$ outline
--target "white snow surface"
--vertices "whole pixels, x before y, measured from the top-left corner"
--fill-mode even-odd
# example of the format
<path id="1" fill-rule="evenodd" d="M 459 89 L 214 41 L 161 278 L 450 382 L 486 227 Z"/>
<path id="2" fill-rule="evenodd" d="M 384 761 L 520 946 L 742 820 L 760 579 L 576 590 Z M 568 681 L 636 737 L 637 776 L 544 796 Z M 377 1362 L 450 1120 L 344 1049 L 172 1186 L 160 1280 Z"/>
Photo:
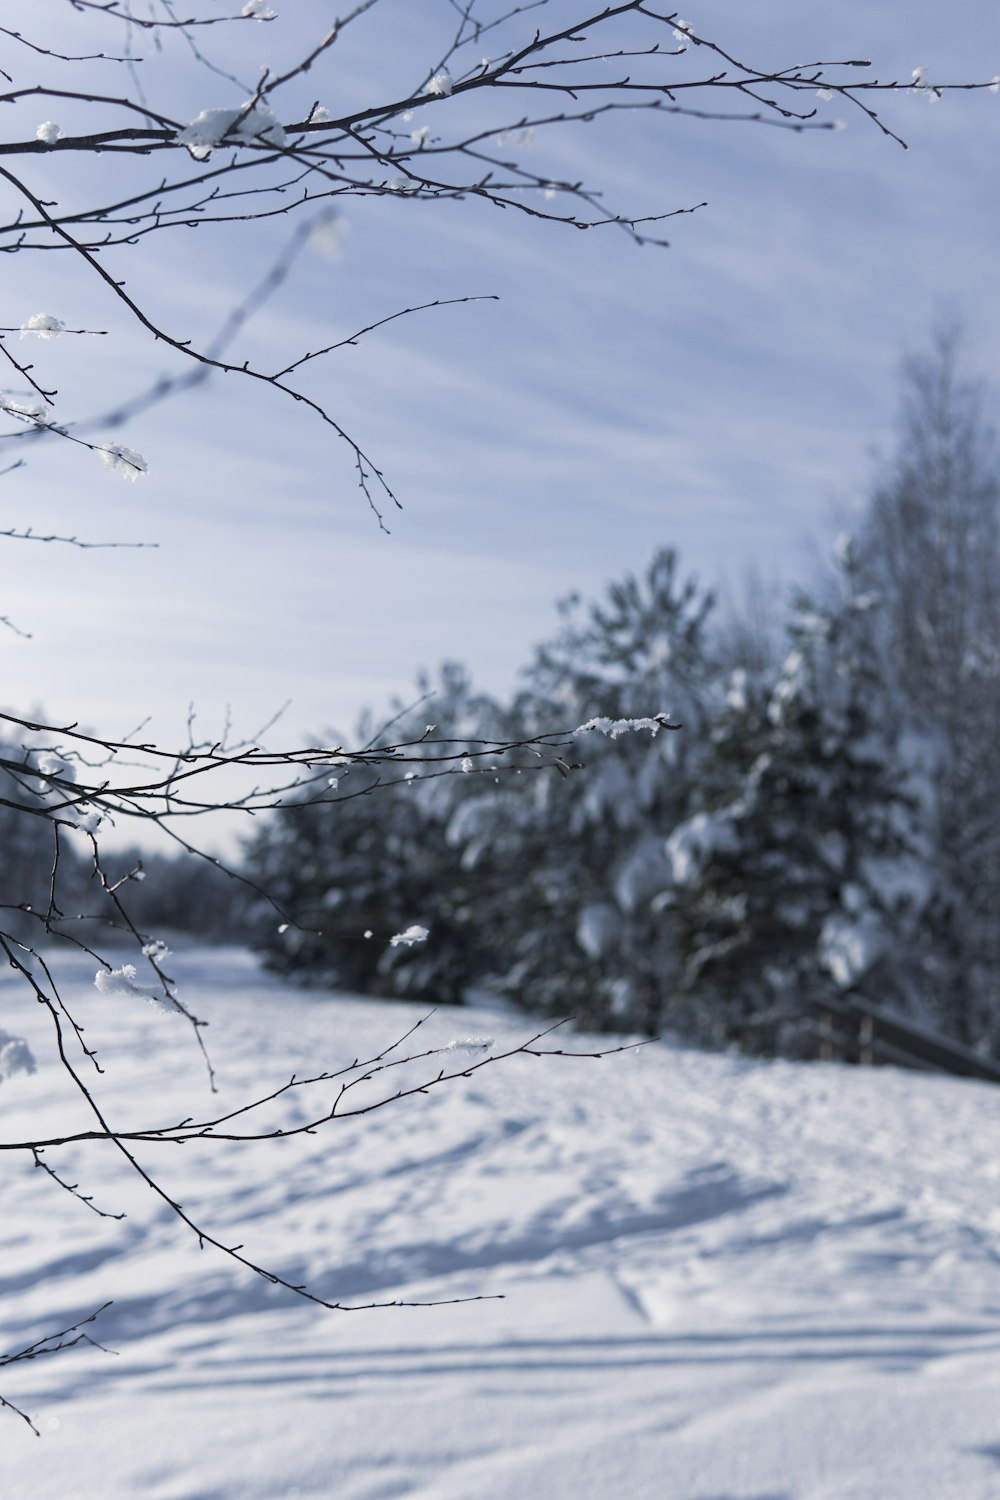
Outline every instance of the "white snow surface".
<path id="1" fill-rule="evenodd" d="M 451 1307 L 326 1312 L 262 1282 L 194 1239 L 103 1144 L 48 1151 L 49 1164 L 125 1222 L 100 1219 L 20 1156 L 4 1153 L 0 1232 L 1 1350 L 19 1348 L 115 1299 L 94 1330 L 116 1355 L 84 1347 L 0 1371 L 0 1392 L 32 1414 L 42 1436 L 0 1411 L 0 1493 L 8 1500 L 556 1500 L 995 1500 L 1000 1486 L 1000 1089 L 962 1080 L 816 1064 L 758 1063 L 659 1044 L 599 1061 L 522 1058 L 491 1064 L 445 1088 L 281 1144 L 142 1147 L 141 1158 L 194 1218 L 292 1279 L 349 1302 L 503 1296 Z M 244 952 L 197 950 L 170 959 L 170 971 L 192 1009 L 204 1015 L 226 1107 L 308 1071 L 380 1050 L 425 1013 L 420 1007 L 297 991 L 262 975 Z M 66 996 L 107 1071 L 95 1084 L 116 1127 L 202 1116 L 214 1104 L 188 1028 L 94 990 L 92 960 L 61 967 Z M 40 1071 L 4 1082 L 0 1131 L 8 1142 L 82 1122 L 84 1115 L 52 1058 L 41 1009 L 7 973 L 0 978 L 0 1022 L 29 1043 Z M 414 1039 L 421 1048 L 484 1032 L 498 1051 L 533 1032 L 525 1017 L 479 1005 L 433 1014 Z M 296 1094 L 267 1120 L 304 1121 L 306 1099 Z M 588 1046 L 588 1039 L 562 1032 L 555 1045 Z M 330 1103 L 329 1084 L 308 1100 Z"/>

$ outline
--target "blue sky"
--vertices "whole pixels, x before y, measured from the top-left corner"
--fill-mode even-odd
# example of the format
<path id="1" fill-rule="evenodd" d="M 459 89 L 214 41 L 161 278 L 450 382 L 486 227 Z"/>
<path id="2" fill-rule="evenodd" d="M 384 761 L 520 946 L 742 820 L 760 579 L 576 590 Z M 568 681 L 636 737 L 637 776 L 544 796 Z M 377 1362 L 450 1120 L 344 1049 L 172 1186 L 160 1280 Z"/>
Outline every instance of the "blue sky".
<path id="1" fill-rule="evenodd" d="M 159 741 L 177 740 L 192 701 L 207 735 L 216 733 L 229 703 L 237 727 L 248 732 L 290 697 L 282 734 L 292 742 L 332 725 L 349 729 L 359 709 L 408 692 L 418 669 L 451 657 L 468 662 L 480 687 L 502 692 L 554 621 L 553 600 L 574 588 L 590 595 L 667 543 L 705 583 L 735 582 L 751 567 L 776 584 L 804 571 L 803 539 L 831 532 L 830 509 L 858 504 L 871 477 L 874 447 L 891 445 L 900 355 L 924 343 L 936 317 L 963 317 L 973 366 L 993 377 L 1000 337 L 999 97 L 888 98 L 883 114 L 911 145 L 906 153 L 857 116 L 837 133 L 798 135 L 747 125 L 626 117 L 538 142 L 531 151 L 643 210 L 709 204 L 669 226 L 670 250 L 638 249 L 619 232 L 540 225 L 476 202 L 426 205 L 394 198 L 348 202 L 343 253 L 335 262 L 312 250 L 247 331 L 241 350 L 275 364 L 377 317 L 429 298 L 494 293 L 501 301 L 446 308 L 399 321 L 325 363 L 314 386 L 345 426 L 375 455 L 405 505 L 382 535 L 358 493 L 348 453 L 300 411 L 223 378 L 140 416 L 115 436 L 146 455 L 151 474 L 132 486 L 68 444 L 34 445 L 25 468 L 2 479 L 2 525 L 160 544 L 150 551 L 90 551 L 6 542 L 1 607 L 32 639 L 1 633 L 5 704 L 122 733 L 147 716 Z M 990 0 L 956 0 L 946 15 L 924 0 L 856 0 L 833 6 L 691 0 L 687 18 L 707 34 L 774 63 L 869 54 L 883 78 L 926 65 L 931 82 L 983 79 L 1000 72 L 1000 12 Z M 110 333 L 106 339 L 37 343 L 36 366 L 60 386 L 60 416 L 89 416 L 175 367 L 67 257 L 21 255 L 4 260 L 4 324 L 15 326 L 39 310 Z M 118 263 L 132 290 L 179 332 L 208 330 L 268 265 L 287 228 L 257 233 L 152 237 Z M 353 29 L 325 87 L 360 100 L 418 72 L 446 0 L 386 0 Z M 302 7 L 274 0 L 275 23 L 240 28 L 232 63 L 250 72 L 309 33 Z M 220 79 L 177 73 L 177 112 L 241 101 Z M 55 160 L 30 159 L 53 192 L 87 193 L 95 162 L 60 181 Z M 66 5 L 13 0 L 14 25 L 63 24 Z M 33 99 L 0 121 L 9 140 L 54 112 Z M 34 67 L 18 57 L 17 83 L 34 81 Z"/>

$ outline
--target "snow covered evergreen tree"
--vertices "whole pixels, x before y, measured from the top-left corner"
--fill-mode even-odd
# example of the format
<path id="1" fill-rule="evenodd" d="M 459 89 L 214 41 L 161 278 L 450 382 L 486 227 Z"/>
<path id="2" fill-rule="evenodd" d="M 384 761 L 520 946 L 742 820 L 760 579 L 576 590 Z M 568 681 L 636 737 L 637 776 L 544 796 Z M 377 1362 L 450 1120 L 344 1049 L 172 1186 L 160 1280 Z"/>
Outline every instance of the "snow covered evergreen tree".
<path id="1" fill-rule="evenodd" d="M 358 725 L 355 744 L 408 743 L 407 759 L 384 767 L 332 765 L 321 778 L 273 818 L 248 848 L 247 873 L 281 907 L 282 919 L 269 907 L 258 912 L 262 930 L 258 943 L 270 968 L 372 994 L 422 997 L 441 1003 L 458 1003 L 477 973 L 468 912 L 470 896 L 457 851 L 445 839 L 445 829 L 463 781 L 461 757 L 444 772 L 437 762 L 422 764 L 421 749 L 445 738 L 484 737 L 496 723 L 498 711 L 484 696 L 475 694 L 463 669 L 453 662 L 442 667 L 436 687 L 423 676 L 415 706 L 393 705 L 383 729 L 375 729 L 370 714 Z M 426 939 L 405 936 L 414 929 L 426 929 Z"/>
<path id="2" fill-rule="evenodd" d="M 933 956 L 921 942 L 922 923 L 942 894 L 936 876 L 935 740 L 914 731 L 889 677 L 876 626 L 878 599 L 862 587 L 853 547 L 845 540 L 838 544 L 843 597 L 830 610 L 799 597 L 790 625 L 793 646 L 773 686 L 736 673 L 716 717 L 696 795 L 701 805 L 666 841 L 673 883 L 660 899 L 677 913 L 686 964 L 680 1004 L 702 1018 L 698 1029 L 706 1041 L 734 1042 L 755 1052 L 810 1052 L 817 1010 L 825 998 L 854 995 L 901 1008 L 917 1007 Z"/>
<path id="3" fill-rule="evenodd" d="M 666 880 L 665 837 L 689 808 L 708 668 L 706 622 L 713 601 L 691 581 L 680 582 L 675 552 L 661 549 L 642 574 L 610 586 L 604 599 L 588 605 L 573 595 L 560 606 L 562 626 L 555 638 L 539 648 L 514 708 L 514 725 L 525 735 L 541 724 L 574 727 L 595 718 L 618 720 L 667 715 L 684 730 L 654 727 L 611 736 L 596 729 L 576 744 L 584 771 L 560 775 L 556 767 L 466 797 L 452 818 L 448 833 L 468 870 L 478 872 L 477 921 L 496 987 L 526 1007 L 578 1017 L 582 1025 L 657 1029 L 677 963 L 669 915 L 655 912 L 650 902 Z"/>

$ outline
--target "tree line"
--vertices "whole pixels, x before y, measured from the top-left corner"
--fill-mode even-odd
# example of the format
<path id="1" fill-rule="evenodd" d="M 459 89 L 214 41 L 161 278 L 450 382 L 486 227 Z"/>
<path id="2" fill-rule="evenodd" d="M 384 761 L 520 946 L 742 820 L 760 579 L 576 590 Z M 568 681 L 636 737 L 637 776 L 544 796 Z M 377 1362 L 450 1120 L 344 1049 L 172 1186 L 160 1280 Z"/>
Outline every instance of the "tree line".
<path id="1" fill-rule="evenodd" d="M 464 760 L 457 775 L 415 762 L 404 775 L 375 766 L 338 769 L 275 813 L 247 849 L 245 873 L 277 904 L 256 907 L 257 943 L 274 970 L 358 991 L 455 1003 L 482 985 L 533 1011 L 575 1015 L 586 1027 L 657 1032 L 764 1053 L 809 1054 L 823 997 L 867 999 L 920 1017 L 969 1045 L 1000 1051 L 1000 826 L 1000 473 L 986 385 L 966 372 L 958 335 L 947 331 L 905 367 L 897 449 L 825 573 L 795 592 L 782 620 L 723 611 L 667 547 L 593 601 L 563 600 L 555 634 L 536 649 L 507 701 L 480 692 L 455 662 L 420 680 L 416 705 L 391 707 L 386 735 L 418 743 L 424 734 L 524 740 L 544 728 L 602 722 L 575 745 L 579 760 L 541 764 L 531 751 Z M 378 940 L 418 923 L 427 941 L 390 945 Z M 669 725 L 626 730 L 619 722 L 669 714 Z M 379 743 L 376 717 L 367 716 L 354 741 Z"/>

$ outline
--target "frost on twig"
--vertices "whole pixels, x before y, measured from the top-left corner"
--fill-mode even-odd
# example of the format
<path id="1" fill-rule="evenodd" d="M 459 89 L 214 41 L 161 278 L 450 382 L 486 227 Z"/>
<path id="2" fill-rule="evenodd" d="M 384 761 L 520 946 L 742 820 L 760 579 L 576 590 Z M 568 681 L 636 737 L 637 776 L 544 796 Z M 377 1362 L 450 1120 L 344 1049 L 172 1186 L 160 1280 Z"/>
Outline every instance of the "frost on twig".
<path id="1" fill-rule="evenodd" d="M 135 965 L 126 963 L 117 969 L 103 968 L 98 970 L 95 976 L 95 986 L 103 995 L 125 995 L 133 997 L 140 997 L 156 1008 L 167 1010 L 179 1010 L 176 1000 L 168 991 L 136 983 L 137 971 Z"/>
<path id="2" fill-rule="evenodd" d="M 642 730 L 649 730 L 654 737 L 660 729 L 679 730 L 681 725 L 670 722 L 669 715 L 661 713 L 651 717 L 642 717 L 613 719 L 609 717 L 595 717 L 580 725 L 573 733 L 578 734 L 595 731 L 615 739 L 627 733 Z"/>

